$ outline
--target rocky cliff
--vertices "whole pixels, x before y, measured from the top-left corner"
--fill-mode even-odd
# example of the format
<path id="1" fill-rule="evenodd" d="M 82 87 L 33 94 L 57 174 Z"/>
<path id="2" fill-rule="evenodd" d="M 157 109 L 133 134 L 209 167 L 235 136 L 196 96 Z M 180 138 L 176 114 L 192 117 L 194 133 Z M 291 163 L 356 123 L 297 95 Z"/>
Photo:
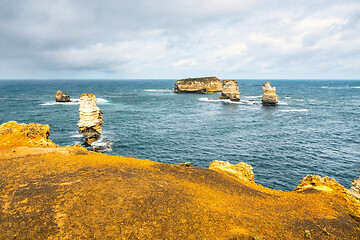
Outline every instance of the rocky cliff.
<path id="1" fill-rule="evenodd" d="M 229 99 L 232 101 L 240 101 L 240 94 L 237 81 L 235 80 L 223 80 L 222 83 L 222 92 L 220 98 L 221 99 Z"/>
<path id="2" fill-rule="evenodd" d="M 58 102 L 70 102 L 71 100 L 70 101 L 70 96 L 65 93 L 64 93 L 60 90 L 58 90 L 55 97 L 55 101 Z"/>
<path id="3" fill-rule="evenodd" d="M 233 165 L 222 161 L 213 162 L 210 169 L 164 164 L 146 160 L 108 155 L 92 152 L 80 147 L 53 147 L 49 145 L 39 145 L 35 142 L 28 142 L 21 140 L 35 135 L 38 140 L 48 141 L 48 126 L 30 125 L 16 126 L 16 131 L 6 130 L 6 134 L 0 134 L 0 142 L 4 146 L 0 150 L 0 239 L 289 239 L 300 240 L 305 239 L 305 233 L 313 239 L 360 239 L 360 203 L 347 193 L 335 180 L 313 176 L 305 178 L 296 191 L 284 192 L 263 187 L 254 182 L 251 166 L 244 163 Z M 11 122 L 2 129 L 14 129 Z"/>
<path id="4" fill-rule="evenodd" d="M 357 181 L 355 178 L 352 182 L 352 186 L 350 190 L 349 188 L 349 193 L 360 201 L 360 177 Z"/>
<path id="5" fill-rule="evenodd" d="M 83 134 L 84 137 L 87 144 L 90 145 L 99 138 L 102 132 L 102 126 L 103 122 L 102 113 L 99 108 L 96 104 L 96 98 L 94 94 L 90 93 L 91 94 L 83 94 L 80 98 L 80 104 L 79 111 L 80 119 L 78 122 L 79 132 Z"/>
<path id="6" fill-rule="evenodd" d="M 276 94 L 276 89 L 275 87 L 271 87 L 271 83 L 269 81 L 265 81 L 267 82 L 263 83 L 263 89 L 264 93 L 262 99 L 262 104 L 269 105 L 276 105 L 274 104 L 278 103 L 278 96 Z"/>
<path id="7" fill-rule="evenodd" d="M 206 93 L 221 92 L 222 90 L 222 82 L 216 77 L 205 77 L 203 78 L 191 78 L 179 80 L 175 82 L 174 92 L 177 93 Z"/>

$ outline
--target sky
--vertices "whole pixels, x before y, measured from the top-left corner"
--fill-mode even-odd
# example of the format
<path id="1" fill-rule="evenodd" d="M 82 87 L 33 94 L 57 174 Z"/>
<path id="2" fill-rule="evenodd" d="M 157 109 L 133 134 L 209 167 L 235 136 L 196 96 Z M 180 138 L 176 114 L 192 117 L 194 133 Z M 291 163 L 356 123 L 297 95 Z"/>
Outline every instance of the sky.
<path id="1" fill-rule="evenodd" d="M 0 79 L 176 79 L 192 77 L 216 76 L 222 79 L 360 79 L 360 0 L 179 0 L 51 0 L 0 0 Z"/>

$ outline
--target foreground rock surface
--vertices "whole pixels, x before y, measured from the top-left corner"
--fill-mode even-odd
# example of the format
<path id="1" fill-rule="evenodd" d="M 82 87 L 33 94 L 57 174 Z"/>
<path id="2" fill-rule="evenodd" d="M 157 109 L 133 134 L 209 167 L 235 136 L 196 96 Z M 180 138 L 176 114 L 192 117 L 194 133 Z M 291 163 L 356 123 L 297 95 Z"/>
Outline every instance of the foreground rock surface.
<path id="1" fill-rule="evenodd" d="M 228 174 L 232 175 L 243 181 L 249 181 L 254 182 L 254 176 L 253 169 L 250 165 L 243 162 L 233 165 L 231 163 L 223 161 L 216 160 L 212 162 L 211 162 L 209 166 L 209 170 L 210 169 Z"/>
<path id="2" fill-rule="evenodd" d="M 70 101 L 70 96 L 65 93 L 64 93 L 60 90 L 58 90 L 55 97 L 55 101 L 58 102 L 70 102 L 71 100 Z"/>
<path id="3" fill-rule="evenodd" d="M 264 93 L 262 99 L 262 104 L 267 105 L 274 105 L 278 103 L 278 96 L 276 94 L 276 89 L 275 87 L 271 87 L 271 83 L 269 81 L 265 81 L 267 82 L 263 83 L 263 89 Z"/>
<path id="4" fill-rule="evenodd" d="M 240 94 L 237 81 L 235 80 L 223 80 L 222 83 L 222 92 L 220 98 L 221 99 L 229 99 L 232 101 L 240 101 Z"/>
<path id="5" fill-rule="evenodd" d="M 94 94 L 90 93 L 91 94 L 82 94 L 80 101 L 80 105 L 79 110 L 80 120 L 78 121 L 79 133 L 83 134 L 86 144 L 90 145 L 99 138 L 102 132 L 103 117 L 99 107 L 97 107 L 96 102 L 96 98 Z"/>
<path id="6" fill-rule="evenodd" d="M 221 92 L 222 90 L 222 82 L 216 77 L 204 77 L 202 78 L 191 78 L 179 80 L 175 82 L 174 92 L 177 93 L 206 93 Z"/>
<path id="7" fill-rule="evenodd" d="M 239 179 L 235 174 L 215 170 L 164 164 L 132 158 L 112 156 L 88 151 L 80 147 L 59 147 L 32 145 L 22 146 L 23 141 L 16 142 L 17 136 L 27 139 L 26 133 L 10 132 L 5 135 L 0 135 L 0 143 L 5 139 L 14 139 L 10 145 L 4 145 L 0 151 L 0 239 L 233 239 L 305 239 L 304 234 L 307 230 L 314 239 L 359 239 L 360 234 L 359 223 L 360 207 L 358 202 L 348 194 L 344 193 L 342 187 L 331 180 L 313 178 L 305 180 L 301 191 L 284 192 L 263 187 L 252 182 Z M 333 191 L 326 191 L 311 188 L 307 185 L 318 186 L 324 183 Z M 32 136 L 37 139 L 48 136 L 43 131 L 35 132 Z M 245 163 L 243 169 L 250 169 Z M 323 232 L 324 227 L 330 235 Z"/>

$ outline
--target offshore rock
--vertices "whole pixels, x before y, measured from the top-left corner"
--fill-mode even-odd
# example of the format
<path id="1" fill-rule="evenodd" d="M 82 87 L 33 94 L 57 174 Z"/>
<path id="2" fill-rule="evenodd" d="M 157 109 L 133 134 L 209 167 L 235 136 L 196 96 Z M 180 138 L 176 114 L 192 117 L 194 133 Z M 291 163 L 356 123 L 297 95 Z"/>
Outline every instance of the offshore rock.
<path id="1" fill-rule="evenodd" d="M 265 81 L 267 82 L 263 83 L 263 88 L 264 94 L 262 98 L 262 104 L 269 105 L 276 105 L 274 104 L 278 103 L 278 96 L 276 94 L 276 88 L 271 86 L 269 81 Z"/>
<path id="2" fill-rule="evenodd" d="M 65 93 L 64 93 L 60 90 L 58 90 L 55 97 L 55 101 L 58 102 L 70 102 L 71 100 L 70 101 L 70 96 Z"/>
<path id="3" fill-rule="evenodd" d="M 352 182 L 352 187 L 348 190 L 351 195 L 360 201 L 360 177 L 357 181 L 355 178 Z"/>
<path id="4" fill-rule="evenodd" d="M 39 123 L 19 124 L 15 121 L 11 121 L 0 125 L 0 139 L 1 137 L 0 145 L 0 149 L 15 147 L 19 145 L 24 146 L 58 146 L 49 139 L 50 133 L 50 129 L 49 125 L 37 124 Z"/>
<path id="5" fill-rule="evenodd" d="M 174 92 L 177 93 L 206 93 L 221 92 L 222 90 L 222 84 L 220 80 L 216 77 L 205 77 L 201 78 L 191 78 L 179 80 L 175 82 Z"/>
<path id="6" fill-rule="evenodd" d="M 242 162 L 238 163 L 239 164 L 234 165 L 228 162 L 216 160 L 210 163 L 209 168 L 216 171 L 221 172 L 234 176 L 240 180 L 254 182 L 254 175 L 252 166 L 246 163 Z"/>
<path id="7" fill-rule="evenodd" d="M 97 101 L 95 95 L 92 93 L 88 94 L 83 94 L 80 98 L 80 105 L 79 110 L 80 120 L 78 121 L 79 133 L 83 134 L 86 144 L 90 145 L 98 139 L 102 132 L 103 117 L 99 107 L 97 107 L 96 102 Z"/>
<path id="8" fill-rule="evenodd" d="M 240 94 L 237 81 L 235 80 L 223 80 L 222 83 L 222 92 L 220 98 L 221 99 L 229 99 L 232 101 L 240 101 Z"/>

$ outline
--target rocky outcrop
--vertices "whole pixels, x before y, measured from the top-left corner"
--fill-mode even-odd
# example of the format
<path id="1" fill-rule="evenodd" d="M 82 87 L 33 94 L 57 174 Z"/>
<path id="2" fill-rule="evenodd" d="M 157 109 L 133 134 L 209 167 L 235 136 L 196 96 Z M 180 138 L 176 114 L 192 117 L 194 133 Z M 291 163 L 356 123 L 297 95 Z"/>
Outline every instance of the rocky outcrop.
<path id="1" fill-rule="evenodd" d="M 323 177 L 316 175 L 307 175 L 307 176 L 303 178 L 301 182 L 294 191 L 302 191 L 310 189 L 315 189 L 320 191 L 331 192 L 335 190 L 335 191 L 346 192 L 346 188 L 341 185 L 334 179 L 327 176 Z"/>
<path id="2" fill-rule="evenodd" d="M 262 99 L 262 104 L 267 105 L 276 105 L 274 104 L 278 103 L 278 96 L 276 94 L 276 89 L 275 87 L 271 87 L 271 83 L 269 81 L 265 81 L 267 82 L 263 83 L 263 89 L 264 93 Z"/>
<path id="3" fill-rule="evenodd" d="M 352 182 L 352 187 L 348 190 L 351 195 L 360 201 L 360 177 L 357 181 L 355 178 Z"/>
<path id="4" fill-rule="evenodd" d="M 223 80 L 222 83 L 222 92 L 220 98 L 221 99 L 229 99 L 232 101 L 240 101 L 240 94 L 237 81 L 235 80 Z"/>
<path id="5" fill-rule="evenodd" d="M 242 162 L 238 163 L 239 164 L 234 165 L 228 162 L 216 160 L 210 163 L 209 168 L 210 169 L 227 174 L 234 176 L 239 179 L 243 181 L 247 181 L 254 182 L 254 175 L 252 166 L 246 163 Z"/>
<path id="6" fill-rule="evenodd" d="M 179 80 L 175 82 L 175 86 L 174 91 L 176 93 L 206 93 L 221 92 L 222 90 L 222 82 L 216 77 L 205 77 L 201 78 L 191 78 Z"/>
<path id="7" fill-rule="evenodd" d="M 1 137 L 0 145 L 0 149 L 18 146 L 18 145 L 25 146 L 58 146 L 49 139 L 50 133 L 50 129 L 49 125 L 37 124 L 39 123 L 19 124 L 15 121 L 11 121 L 0 125 L 0 139 Z"/>
<path id="8" fill-rule="evenodd" d="M 99 138 L 102 132 L 103 117 L 99 107 L 97 107 L 96 102 L 96 98 L 94 94 L 90 93 L 91 94 L 83 94 L 80 98 L 80 105 L 79 109 L 80 119 L 78 122 L 79 132 L 84 136 L 86 144 L 90 145 Z"/>
<path id="9" fill-rule="evenodd" d="M 65 93 L 64 93 L 60 90 L 58 90 L 55 97 L 55 101 L 58 102 L 70 102 L 71 100 L 70 101 L 70 96 Z"/>

